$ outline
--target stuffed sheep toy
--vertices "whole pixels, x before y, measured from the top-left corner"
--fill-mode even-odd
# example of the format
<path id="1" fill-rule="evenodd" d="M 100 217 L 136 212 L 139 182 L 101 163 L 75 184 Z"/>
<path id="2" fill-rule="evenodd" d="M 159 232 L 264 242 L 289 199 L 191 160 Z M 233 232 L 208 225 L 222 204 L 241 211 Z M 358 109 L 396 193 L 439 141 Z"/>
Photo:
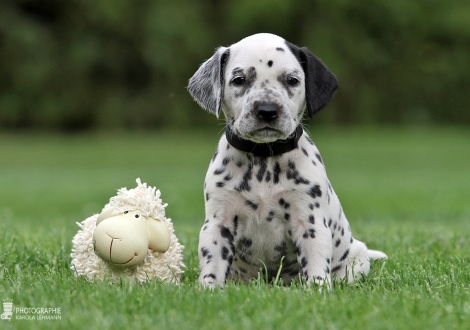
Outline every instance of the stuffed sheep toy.
<path id="1" fill-rule="evenodd" d="M 95 279 L 106 279 L 112 282 L 117 281 L 122 277 L 127 277 L 131 283 L 142 283 L 153 278 L 172 283 L 179 284 L 181 272 L 184 267 L 182 252 L 184 247 L 180 244 L 174 233 L 173 225 L 170 219 L 165 218 L 165 208 L 168 204 L 163 204 L 160 198 L 160 191 L 141 183 L 137 178 L 137 187 L 129 190 L 122 188 L 118 190 L 117 196 L 112 197 L 100 214 L 96 214 L 77 224 L 81 228 L 72 240 L 72 264 L 71 268 L 77 276 L 84 276 L 91 281 Z"/>

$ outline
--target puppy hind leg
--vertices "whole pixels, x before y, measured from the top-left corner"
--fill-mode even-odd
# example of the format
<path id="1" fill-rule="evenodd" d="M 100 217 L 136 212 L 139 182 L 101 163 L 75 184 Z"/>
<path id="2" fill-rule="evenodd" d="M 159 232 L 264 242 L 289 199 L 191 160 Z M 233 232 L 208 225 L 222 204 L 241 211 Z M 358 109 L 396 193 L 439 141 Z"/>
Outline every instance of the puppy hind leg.
<path id="1" fill-rule="evenodd" d="M 369 251 L 364 243 L 358 240 L 354 240 L 349 249 L 349 255 L 346 262 L 345 266 L 348 283 L 351 283 L 361 278 L 363 274 L 366 275 L 368 274 L 370 270 Z"/>

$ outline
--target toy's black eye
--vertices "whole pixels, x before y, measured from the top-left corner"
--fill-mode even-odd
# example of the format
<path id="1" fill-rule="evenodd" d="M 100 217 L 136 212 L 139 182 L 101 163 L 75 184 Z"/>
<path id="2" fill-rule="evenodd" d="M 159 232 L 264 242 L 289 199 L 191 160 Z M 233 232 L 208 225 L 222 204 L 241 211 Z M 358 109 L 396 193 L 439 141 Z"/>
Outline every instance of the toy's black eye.
<path id="1" fill-rule="evenodd" d="M 294 86 L 298 85 L 300 81 L 297 78 L 293 77 L 288 77 L 286 83 L 290 86 Z"/>
<path id="2" fill-rule="evenodd" d="M 233 84 L 238 85 L 236 86 L 241 86 L 245 84 L 246 80 L 244 77 L 237 77 L 232 80 Z"/>
<path id="3" fill-rule="evenodd" d="M 140 216 L 139 212 L 138 214 L 137 212 L 135 215 L 135 218 L 139 218 Z"/>
<path id="4" fill-rule="evenodd" d="M 129 211 L 124 211 L 124 214 L 128 214 Z"/>

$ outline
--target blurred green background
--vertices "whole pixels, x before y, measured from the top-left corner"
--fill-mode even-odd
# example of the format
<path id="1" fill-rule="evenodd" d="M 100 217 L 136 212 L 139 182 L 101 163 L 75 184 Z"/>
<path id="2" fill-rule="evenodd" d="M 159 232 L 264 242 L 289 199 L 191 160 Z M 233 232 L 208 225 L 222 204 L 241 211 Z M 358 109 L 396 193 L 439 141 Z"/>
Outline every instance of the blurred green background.
<path id="1" fill-rule="evenodd" d="M 249 329 L 251 324 L 274 328 L 297 322 L 326 328 L 403 329 L 420 328 L 463 329 L 469 321 L 470 153 L 470 0 L 25 0 L 0 0 L 0 298 L 10 297 L 18 307 L 60 306 L 65 311 L 61 323 L 29 322 L 36 329 L 92 328 L 99 324 L 112 329 L 155 328 L 155 320 L 165 321 L 175 329 L 204 328 L 203 323 Z M 283 296 L 273 296 L 262 290 L 240 291 L 242 295 L 221 295 L 203 292 L 195 284 L 198 271 L 198 233 L 205 218 L 203 188 L 205 173 L 224 123 L 199 108 L 186 91 L 187 80 L 220 44 L 226 46 L 257 32 L 272 32 L 309 49 L 322 59 L 338 77 L 341 87 L 330 105 L 304 124 L 321 152 L 332 183 L 357 238 L 389 255 L 389 260 L 377 278 L 377 264 L 368 283 L 343 289 L 329 300 L 304 291 L 268 291 Z M 180 242 L 185 245 L 184 260 L 187 266 L 181 289 L 169 286 L 169 294 L 161 294 L 161 289 L 128 291 L 77 280 L 70 269 L 71 240 L 79 228 L 76 224 L 102 209 L 119 187 L 135 188 L 137 178 L 160 189 Z M 15 320 L 1 324 L 22 330 L 28 325 Z M 219 303 L 227 297 L 231 305 Z"/>
<path id="2" fill-rule="evenodd" d="M 325 62 L 340 79 L 340 90 L 328 109 L 315 117 L 316 122 L 332 124 L 421 124 L 444 123 L 470 124 L 470 2 L 466 0 L 314 0 L 138 0 L 1 0 L 0 5 L 0 129 L 5 130 L 30 129 L 65 131 L 74 131 L 98 129 L 153 129 L 161 127 L 181 127 L 213 125 L 215 119 L 202 113 L 185 89 L 187 81 L 201 63 L 211 56 L 217 46 L 231 44 L 250 34 L 261 32 L 275 33 L 296 44 L 308 47 Z"/>

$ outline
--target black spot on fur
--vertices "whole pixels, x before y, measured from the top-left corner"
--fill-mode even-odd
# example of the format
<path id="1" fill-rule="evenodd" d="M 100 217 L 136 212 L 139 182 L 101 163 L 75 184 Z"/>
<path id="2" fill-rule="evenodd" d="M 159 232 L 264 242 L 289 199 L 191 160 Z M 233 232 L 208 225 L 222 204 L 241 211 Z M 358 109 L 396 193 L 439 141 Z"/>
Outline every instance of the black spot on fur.
<path id="1" fill-rule="evenodd" d="M 269 63 L 267 63 L 269 67 L 272 67 L 273 63 L 273 61 L 271 60 L 269 61 L 267 62 Z"/>
<path id="2" fill-rule="evenodd" d="M 286 202 L 282 197 L 279 201 L 279 205 L 285 208 L 286 209 L 288 209 L 290 206 L 290 204 Z"/>
<path id="3" fill-rule="evenodd" d="M 253 165 L 251 162 L 248 166 L 248 168 L 244 174 L 243 177 L 242 182 L 236 187 L 234 189 L 239 192 L 246 191 L 250 191 L 251 189 L 250 181 L 252 177 L 252 173 Z"/>
<path id="4" fill-rule="evenodd" d="M 306 231 L 305 231 L 302 237 L 305 238 L 305 239 L 310 237 L 311 238 L 315 238 L 315 231 L 314 229 L 310 229 Z"/>
<path id="5" fill-rule="evenodd" d="M 211 278 L 216 279 L 216 275 L 212 273 L 204 275 L 203 279 L 204 278 Z"/>
<path id="6" fill-rule="evenodd" d="M 249 200 L 247 200 L 245 201 L 245 205 L 246 205 L 250 207 L 254 210 L 256 210 L 258 208 L 258 204 L 255 203 Z"/>
<path id="7" fill-rule="evenodd" d="M 227 174 L 224 178 L 225 181 L 229 181 L 234 177 L 230 174 Z"/>
<path id="8" fill-rule="evenodd" d="M 269 222 L 271 222 L 273 219 L 275 212 L 271 210 L 269 213 L 267 218 L 265 219 Z"/>
<path id="9" fill-rule="evenodd" d="M 301 148 L 301 149 L 305 156 L 308 156 L 308 152 L 303 148 Z"/>
<path id="10" fill-rule="evenodd" d="M 227 168 L 223 167 L 218 169 L 217 168 L 214 172 L 214 175 L 218 175 L 222 174 L 225 170 Z"/>
<path id="11" fill-rule="evenodd" d="M 234 237 L 229 228 L 225 227 L 226 226 L 221 226 L 221 236 L 228 239 L 229 243 L 233 243 L 234 239 Z"/>
<path id="12" fill-rule="evenodd" d="M 209 193 L 207 193 L 205 194 L 206 200 L 207 201 L 209 201 L 210 197 L 209 198 Z"/>
<path id="13" fill-rule="evenodd" d="M 268 182 L 271 180 L 271 173 L 269 170 L 266 172 L 266 176 L 265 181 Z"/>
<path id="14" fill-rule="evenodd" d="M 341 240 L 339 239 L 337 239 L 335 243 L 335 247 L 337 247 L 341 244 Z"/>
<path id="15" fill-rule="evenodd" d="M 238 224 L 238 215 L 235 215 L 233 219 L 233 226 L 234 230 L 233 232 L 233 236 L 237 236 Z"/>
<path id="16" fill-rule="evenodd" d="M 281 170 L 279 162 L 276 162 L 273 169 L 273 180 L 274 184 L 280 183 L 279 182 L 279 176 L 281 172 Z"/>
<path id="17" fill-rule="evenodd" d="M 254 67 L 250 67 L 247 71 L 247 77 L 248 79 L 251 83 L 255 81 L 257 76 L 256 69 Z"/>
<path id="18" fill-rule="evenodd" d="M 321 155 L 318 153 L 315 154 L 315 155 L 319 161 L 323 164 L 323 161 Z"/>
<path id="19" fill-rule="evenodd" d="M 274 248 L 275 251 L 280 252 L 280 254 L 285 255 L 287 254 L 287 245 L 286 241 L 283 241 L 282 243 Z"/>
<path id="20" fill-rule="evenodd" d="M 290 219 L 290 214 L 289 213 L 285 213 L 284 215 L 284 219 L 287 221 L 291 220 Z"/>
<path id="21" fill-rule="evenodd" d="M 207 248 L 203 247 L 201 249 L 202 256 L 205 257 L 209 255 L 209 250 Z"/>
<path id="22" fill-rule="evenodd" d="M 290 160 L 288 162 L 288 167 L 289 167 L 286 174 L 288 180 L 294 180 L 294 182 L 296 185 L 301 184 L 307 184 L 311 183 L 306 179 L 301 176 L 297 170 L 296 167 L 295 163 Z"/>
<path id="23" fill-rule="evenodd" d="M 277 47 L 276 50 L 279 51 L 284 52 L 285 51 L 284 48 L 280 47 Z"/>
<path id="24" fill-rule="evenodd" d="M 294 251 L 294 252 L 296 255 L 300 255 L 300 247 L 297 245 L 296 244 Z"/>
<path id="25" fill-rule="evenodd" d="M 217 182 L 216 185 L 216 187 L 220 187 L 219 188 L 224 186 L 226 184 L 223 182 Z"/>
<path id="26" fill-rule="evenodd" d="M 312 215 L 309 215 L 309 220 L 308 220 L 311 224 L 315 224 L 315 220 L 314 215 L 310 214 Z"/>
<path id="27" fill-rule="evenodd" d="M 306 257 L 302 257 L 301 259 L 301 263 L 300 264 L 301 268 L 305 268 L 307 266 L 308 262 Z"/>
<path id="28" fill-rule="evenodd" d="M 342 266 L 340 265 L 338 265 L 334 267 L 331 269 L 331 272 L 335 272 L 341 269 Z"/>
<path id="29" fill-rule="evenodd" d="M 256 176 L 256 177 L 260 183 L 262 181 L 264 176 L 267 169 L 267 162 L 265 158 L 261 158 L 259 161 L 259 170 Z"/>
<path id="30" fill-rule="evenodd" d="M 314 145 L 314 144 L 310 137 L 306 134 L 304 134 L 304 136 L 308 142 L 309 144 Z"/>
<path id="31" fill-rule="evenodd" d="M 315 185 L 313 186 L 312 186 L 308 192 L 307 192 L 309 196 L 311 196 L 313 198 L 320 197 L 322 196 L 322 192 L 319 185 Z"/>
<path id="32" fill-rule="evenodd" d="M 223 260 L 227 260 L 228 258 L 229 252 L 228 248 L 224 246 L 221 251 L 222 257 Z"/>
<path id="33" fill-rule="evenodd" d="M 218 148 L 217 148 L 212 158 L 212 162 L 215 160 L 218 154 Z"/>
<path id="34" fill-rule="evenodd" d="M 252 245 L 252 240 L 248 238 L 244 237 L 240 239 L 239 244 L 247 248 L 251 247 Z"/>
<path id="35" fill-rule="evenodd" d="M 349 254 L 349 249 L 347 249 L 342 256 L 339 261 L 342 261 L 346 259 Z"/>
<path id="36" fill-rule="evenodd" d="M 227 267 L 225 273 L 225 278 L 227 278 L 229 274 L 231 269 L 231 264 L 233 259 L 234 258 L 230 256 L 229 258 Z"/>

